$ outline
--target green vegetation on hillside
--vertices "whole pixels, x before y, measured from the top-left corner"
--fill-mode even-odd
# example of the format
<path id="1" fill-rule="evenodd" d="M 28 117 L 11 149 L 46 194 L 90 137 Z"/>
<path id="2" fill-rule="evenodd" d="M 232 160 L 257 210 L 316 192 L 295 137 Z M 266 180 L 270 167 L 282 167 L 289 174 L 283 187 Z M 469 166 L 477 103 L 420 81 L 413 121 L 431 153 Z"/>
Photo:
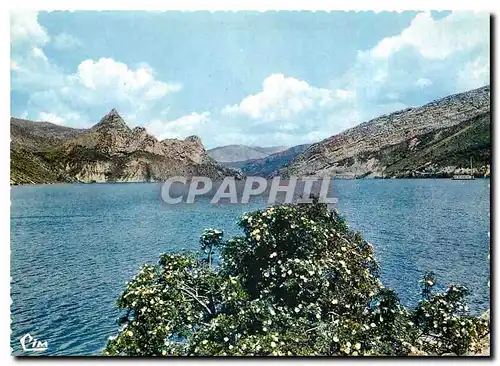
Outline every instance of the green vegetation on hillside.
<path id="1" fill-rule="evenodd" d="M 486 171 L 486 167 L 490 165 L 491 152 L 490 121 L 490 112 L 469 121 L 447 128 L 440 129 L 420 136 L 413 147 L 410 146 L 411 140 L 380 152 L 380 159 L 387 167 L 384 173 L 389 176 L 403 177 L 408 176 L 419 176 L 426 173 L 433 175 L 449 176 L 453 175 L 453 171 L 443 172 L 443 168 L 450 166 L 469 169 L 471 157 L 478 176 L 482 176 Z"/>

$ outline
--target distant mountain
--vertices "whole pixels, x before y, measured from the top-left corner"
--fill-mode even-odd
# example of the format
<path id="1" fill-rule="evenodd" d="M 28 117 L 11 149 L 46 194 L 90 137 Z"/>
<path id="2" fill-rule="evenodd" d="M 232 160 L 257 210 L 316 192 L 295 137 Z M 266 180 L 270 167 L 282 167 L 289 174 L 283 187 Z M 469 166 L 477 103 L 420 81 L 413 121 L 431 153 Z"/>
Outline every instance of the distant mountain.
<path id="1" fill-rule="evenodd" d="M 217 179 L 227 176 L 240 176 L 238 172 L 220 165 L 207 154 L 200 139 L 193 135 L 184 140 L 170 139 L 159 141 L 142 127 L 130 129 L 114 108 L 95 125 L 89 129 L 75 129 L 56 125 L 46 122 L 35 122 L 11 118 L 11 184 L 66 182 L 128 182 L 161 181 L 176 175 L 185 176 L 202 175 Z"/>
<path id="2" fill-rule="evenodd" d="M 263 147 L 253 147 L 242 145 L 227 145 L 208 150 L 208 153 L 212 158 L 221 163 L 229 163 L 245 161 L 264 158 L 274 153 L 285 150 L 288 148 L 283 146 Z"/>
<path id="3" fill-rule="evenodd" d="M 240 170 L 243 174 L 248 176 L 252 175 L 257 176 L 268 177 L 274 175 L 277 171 L 285 166 L 297 156 L 305 151 L 311 144 L 302 144 L 270 155 L 260 159 L 253 159 L 244 161 L 228 163 L 223 163 L 225 166 Z"/>
<path id="4" fill-rule="evenodd" d="M 489 172 L 490 162 L 491 142 L 490 85 L 477 89 L 440 99 L 418 108 L 411 108 L 379 117 L 312 145 L 303 153 L 299 155 L 277 173 L 282 176 L 327 175 L 346 177 L 379 177 L 383 178 L 396 177 L 449 177 L 455 172 L 469 172 L 469 159 L 473 158 L 475 175 L 480 175 Z"/>

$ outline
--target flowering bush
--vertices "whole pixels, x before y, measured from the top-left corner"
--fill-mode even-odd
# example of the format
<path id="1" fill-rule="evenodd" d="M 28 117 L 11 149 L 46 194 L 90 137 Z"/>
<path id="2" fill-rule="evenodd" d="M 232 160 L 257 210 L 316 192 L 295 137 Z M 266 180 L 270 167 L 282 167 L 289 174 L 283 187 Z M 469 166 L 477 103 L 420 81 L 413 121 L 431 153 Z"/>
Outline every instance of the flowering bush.
<path id="1" fill-rule="evenodd" d="M 206 229 L 200 240 L 202 252 L 193 254 L 162 254 L 158 265 L 145 265 L 128 285 L 117 304 L 125 313 L 119 321 L 121 326 L 118 336 L 110 337 L 104 355 L 212 355 L 216 356 L 237 355 L 408 355 L 417 351 L 435 354 L 453 353 L 462 354 L 471 350 L 475 342 L 488 332 L 487 321 L 467 315 L 467 309 L 463 301 L 466 291 L 462 286 L 451 286 L 445 294 L 433 294 L 434 279 L 431 273 L 424 278 L 421 303 L 414 309 L 408 309 L 401 305 L 395 293 L 382 285 L 372 246 L 357 233 L 351 231 L 339 213 L 329 211 L 326 205 L 317 203 L 311 204 L 274 206 L 243 216 L 239 223 L 245 235 L 224 241 L 222 230 Z M 217 265 L 212 264 L 214 254 L 218 255 Z"/>

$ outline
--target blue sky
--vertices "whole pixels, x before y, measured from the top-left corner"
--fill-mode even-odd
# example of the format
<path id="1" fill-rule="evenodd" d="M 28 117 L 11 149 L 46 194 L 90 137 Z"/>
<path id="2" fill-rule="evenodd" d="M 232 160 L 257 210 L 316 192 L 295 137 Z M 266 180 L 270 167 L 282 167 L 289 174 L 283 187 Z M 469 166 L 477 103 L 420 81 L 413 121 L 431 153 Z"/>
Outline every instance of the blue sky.
<path id="1" fill-rule="evenodd" d="M 74 127 L 90 127 L 112 108 L 116 108 L 131 127 L 140 125 L 159 138 L 183 138 L 195 134 L 201 137 L 207 148 L 228 144 L 269 145 L 293 145 L 317 141 L 379 115 L 412 106 L 417 106 L 444 96 L 489 84 L 489 16 L 478 13 L 425 12 L 384 13 L 362 12 L 266 12 L 213 13 L 201 12 L 90 12 L 16 12 L 11 14 L 11 107 L 13 116 L 48 121 Z"/>

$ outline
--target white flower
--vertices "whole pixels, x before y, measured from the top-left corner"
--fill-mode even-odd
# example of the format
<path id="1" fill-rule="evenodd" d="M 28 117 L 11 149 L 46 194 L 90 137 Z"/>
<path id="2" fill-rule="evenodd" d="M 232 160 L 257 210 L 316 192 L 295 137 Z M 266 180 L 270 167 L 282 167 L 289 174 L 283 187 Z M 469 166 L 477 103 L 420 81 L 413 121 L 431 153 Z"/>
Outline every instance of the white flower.
<path id="1" fill-rule="evenodd" d="M 361 348 L 361 344 L 360 343 L 356 343 L 354 346 L 354 347 L 356 350 L 360 350 Z"/>
<path id="2" fill-rule="evenodd" d="M 330 302 L 335 305 L 336 304 L 338 304 L 338 300 L 336 299 L 334 299 Z"/>
<path id="3" fill-rule="evenodd" d="M 301 310 L 297 307 L 295 307 L 294 311 L 297 313 L 301 312 L 299 311 Z"/>
<path id="4" fill-rule="evenodd" d="M 270 258 L 273 258 L 277 256 L 277 254 L 278 253 L 274 252 L 272 254 L 271 252 Z"/>
<path id="5" fill-rule="evenodd" d="M 204 345 L 206 345 L 208 342 L 208 340 L 203 340 L 202 343 Z"/>
<path id="6" fill-rule="evenodd" d="M 224 341 L 227 342 L 229 341 L 229 338 L 228 337 L 224 337 Z"/>
<path id="7" fill-rule="evenodd" d="M 339 342 L 339 338 L 336 336 L 334 336 L 333 339 L 334 342 L 337 343 Z"/>

